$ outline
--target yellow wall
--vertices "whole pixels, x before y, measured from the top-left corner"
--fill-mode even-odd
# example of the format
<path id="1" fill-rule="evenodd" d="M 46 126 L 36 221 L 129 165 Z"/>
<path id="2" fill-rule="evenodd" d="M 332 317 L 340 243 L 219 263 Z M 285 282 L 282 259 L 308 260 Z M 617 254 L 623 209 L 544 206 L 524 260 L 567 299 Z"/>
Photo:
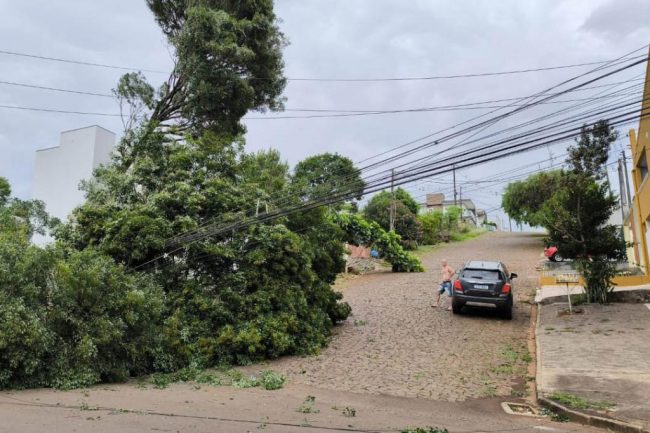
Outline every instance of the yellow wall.
<path id="1" fill-rule="evenodd" d="M 632 156 L 632 181 L 634 192 L 631 210 L 632 214 L 630 219 L 634 224 L 634 241 L 638 243 L 639 257 L 640 264 L 646 275 L 650 275 L 648 244 L 646 232 L 650 223 L 650 182 L 650 173 L 645 179 L 641 179 L 641 170 L 637 168 L 644 156 L 649 167 L 650 155 L 650 61 L 646 67 L 646 76 L 643 95 L 643 101 L 640 114 L 638 133 L 632 128 L 629 132 L 630 145 Z"/>

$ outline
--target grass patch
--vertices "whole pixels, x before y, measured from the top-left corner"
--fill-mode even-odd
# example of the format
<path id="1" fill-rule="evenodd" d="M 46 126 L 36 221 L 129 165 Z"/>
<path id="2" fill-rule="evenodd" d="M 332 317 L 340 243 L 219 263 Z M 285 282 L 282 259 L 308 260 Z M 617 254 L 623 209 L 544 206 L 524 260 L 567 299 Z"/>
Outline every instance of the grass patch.
<path id="1" fill-rule="evenodd" d="M 297 412 L 305 414 L 308 414 L 319 413 L 320 411 L 314 408 L 315 400 L 315 396 L 308 395 L 305 399 L 303 403 L 297 408 Z"/>
<path id="2" fill-rule="evenodd" d="M 202 371 L 194 368 L 186 368 L 173 373 L 157 373 L 149 376 L 148 382 L 158 389 L 166 389 L 171 383 L 186 382 L 196 382 L 195 389 L 200 389 L 201 384 L 216 386 L 229 385 L 238 388 L 248 388 L 260 386 L 267 390 L 274 390 L 281 389 L 285 383 L 285 379 L 281 374 L 268 370 L 261 373 L 259 379 L 255 376 L 244 376 L 240 371 L 227 367 L 222 367 L 217 370 L 206 370 Z M 136 386 L 139 388 L 146 388 L 145 382 L 138 382 Z"/>
<path id="3" fill-rule="evenodd" d="M 357 320 L 355 319 L 353 323 L 355 327 L 356 326 L 365 326 L 368 322 L 365 320 Z"/>
<path id="4" fill-rule="evenodd" d="M 576 409 L 583 409 L 604 410 L 613 408 L 616 404 L 606 401 L 591 401 L 569 393 L 561 392 L 555 392 L 547 396 L 552 400 L 557 401 L 557 402 Z"/>
<path id="5" fill-rule="evenodd" d="M 355 417 L 356 415 L 356 411 L 354 408 L 346 407 L 342 412 L 345 417 Z"/>
<path id="6" fill-rule="evenodd" d="M 503 360 L 502 363 L 495 367 L 491 368 L 492 372 L 498 375 L 511 375 L 515 374 L 522 375 L 526 372 L 528 363 L 532 362 L 532 357 L 524 344 L 520 344 L 518 345 L 507 345 L 501 354 Z"/>

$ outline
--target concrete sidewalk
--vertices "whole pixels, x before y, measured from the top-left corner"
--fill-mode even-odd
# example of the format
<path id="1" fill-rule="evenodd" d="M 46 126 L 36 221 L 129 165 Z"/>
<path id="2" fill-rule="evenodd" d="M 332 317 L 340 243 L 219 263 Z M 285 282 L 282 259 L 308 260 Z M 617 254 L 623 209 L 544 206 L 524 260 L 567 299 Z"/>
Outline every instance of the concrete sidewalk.
<path id="1" fill-rule="evenodd" d="M 592 414 L 617 419 L 650 430 L 650 307 L 646 304 L 631 304 L 617 303 L 606 305 L 579 305 L 582 313 L 569 316 L 562 313 L 567 307 L 567 303 L 541 305 L 536 333 L 538 344 L 538 362 L 537 383 L 539 395 L 547 397 L 554 392 L 564 392 L 580 397 L 589 402 L 613 402 L 615 406 L 608 409 L 588 409 Z"/>

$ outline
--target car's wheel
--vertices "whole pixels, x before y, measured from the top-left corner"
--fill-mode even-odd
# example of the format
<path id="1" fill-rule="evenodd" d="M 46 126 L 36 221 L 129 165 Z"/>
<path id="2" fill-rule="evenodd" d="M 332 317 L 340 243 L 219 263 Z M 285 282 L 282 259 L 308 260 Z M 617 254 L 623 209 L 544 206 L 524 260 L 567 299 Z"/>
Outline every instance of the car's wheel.
<path id="1" fill-rule="evenodd" d="M 553 256 L 553 261 L 560 262 L 564 261 L 563 260 L 563 257 L 559 254 L 561 253 L 556 252 Z"/>
<path id="2" fill-rule="evenodd" d="M 512 320 L 513 314 L 513 304 L 512 299 L 506 306 L 501 309 L 501 314 L 504 319 L 508 320 Z"/>
<path id="3" fill-rule="evenodd" d="M 463 308 L 463 303 L 459 302 L 455 300 L 452 300 L 452 310 L 453 314 L 461 314 L 462 306 Z"/>

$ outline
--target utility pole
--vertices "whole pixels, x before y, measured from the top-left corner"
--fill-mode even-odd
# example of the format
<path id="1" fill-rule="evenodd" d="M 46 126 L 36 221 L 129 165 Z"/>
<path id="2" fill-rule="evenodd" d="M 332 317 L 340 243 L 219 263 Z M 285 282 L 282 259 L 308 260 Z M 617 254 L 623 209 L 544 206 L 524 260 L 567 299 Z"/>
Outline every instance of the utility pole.
<path id="1" fill-rule="evenodd" d="M 621 151 L 622 158 L 623 162 L 623 169 L 625 181 L 625 192 L 627 199 L 628 206 L 631 206 L 631 198 L 630 193 L 629 180 L 627 166 L 627 161 L 626 156 L 624 151 Z"/>
<path id="2" fill-rule="evenodd" d="M 456 182 L 456 178 L 455 165 L 452 165 L 453 181 L 454 200 L 454 206 L 457 206 L 457 197 Z"/>
<path id="3" fill-rule="evenodd" d="M 463 209 L 462 190 L 462 186 L 459 186 L 459 205 L 461 213 L 460 214 L 460 219 L 462 223 L 463 221 L 463 213 L 464 215 Z"/>
<path id="4" fill-rule="evenodd" d="M 391 198 L 390 211 L 389 220 L 390 232 L 394 231 L 395 215 L 395 201 L 394 180 L 394 169 L 392 169 L 391 172 Z"/>

